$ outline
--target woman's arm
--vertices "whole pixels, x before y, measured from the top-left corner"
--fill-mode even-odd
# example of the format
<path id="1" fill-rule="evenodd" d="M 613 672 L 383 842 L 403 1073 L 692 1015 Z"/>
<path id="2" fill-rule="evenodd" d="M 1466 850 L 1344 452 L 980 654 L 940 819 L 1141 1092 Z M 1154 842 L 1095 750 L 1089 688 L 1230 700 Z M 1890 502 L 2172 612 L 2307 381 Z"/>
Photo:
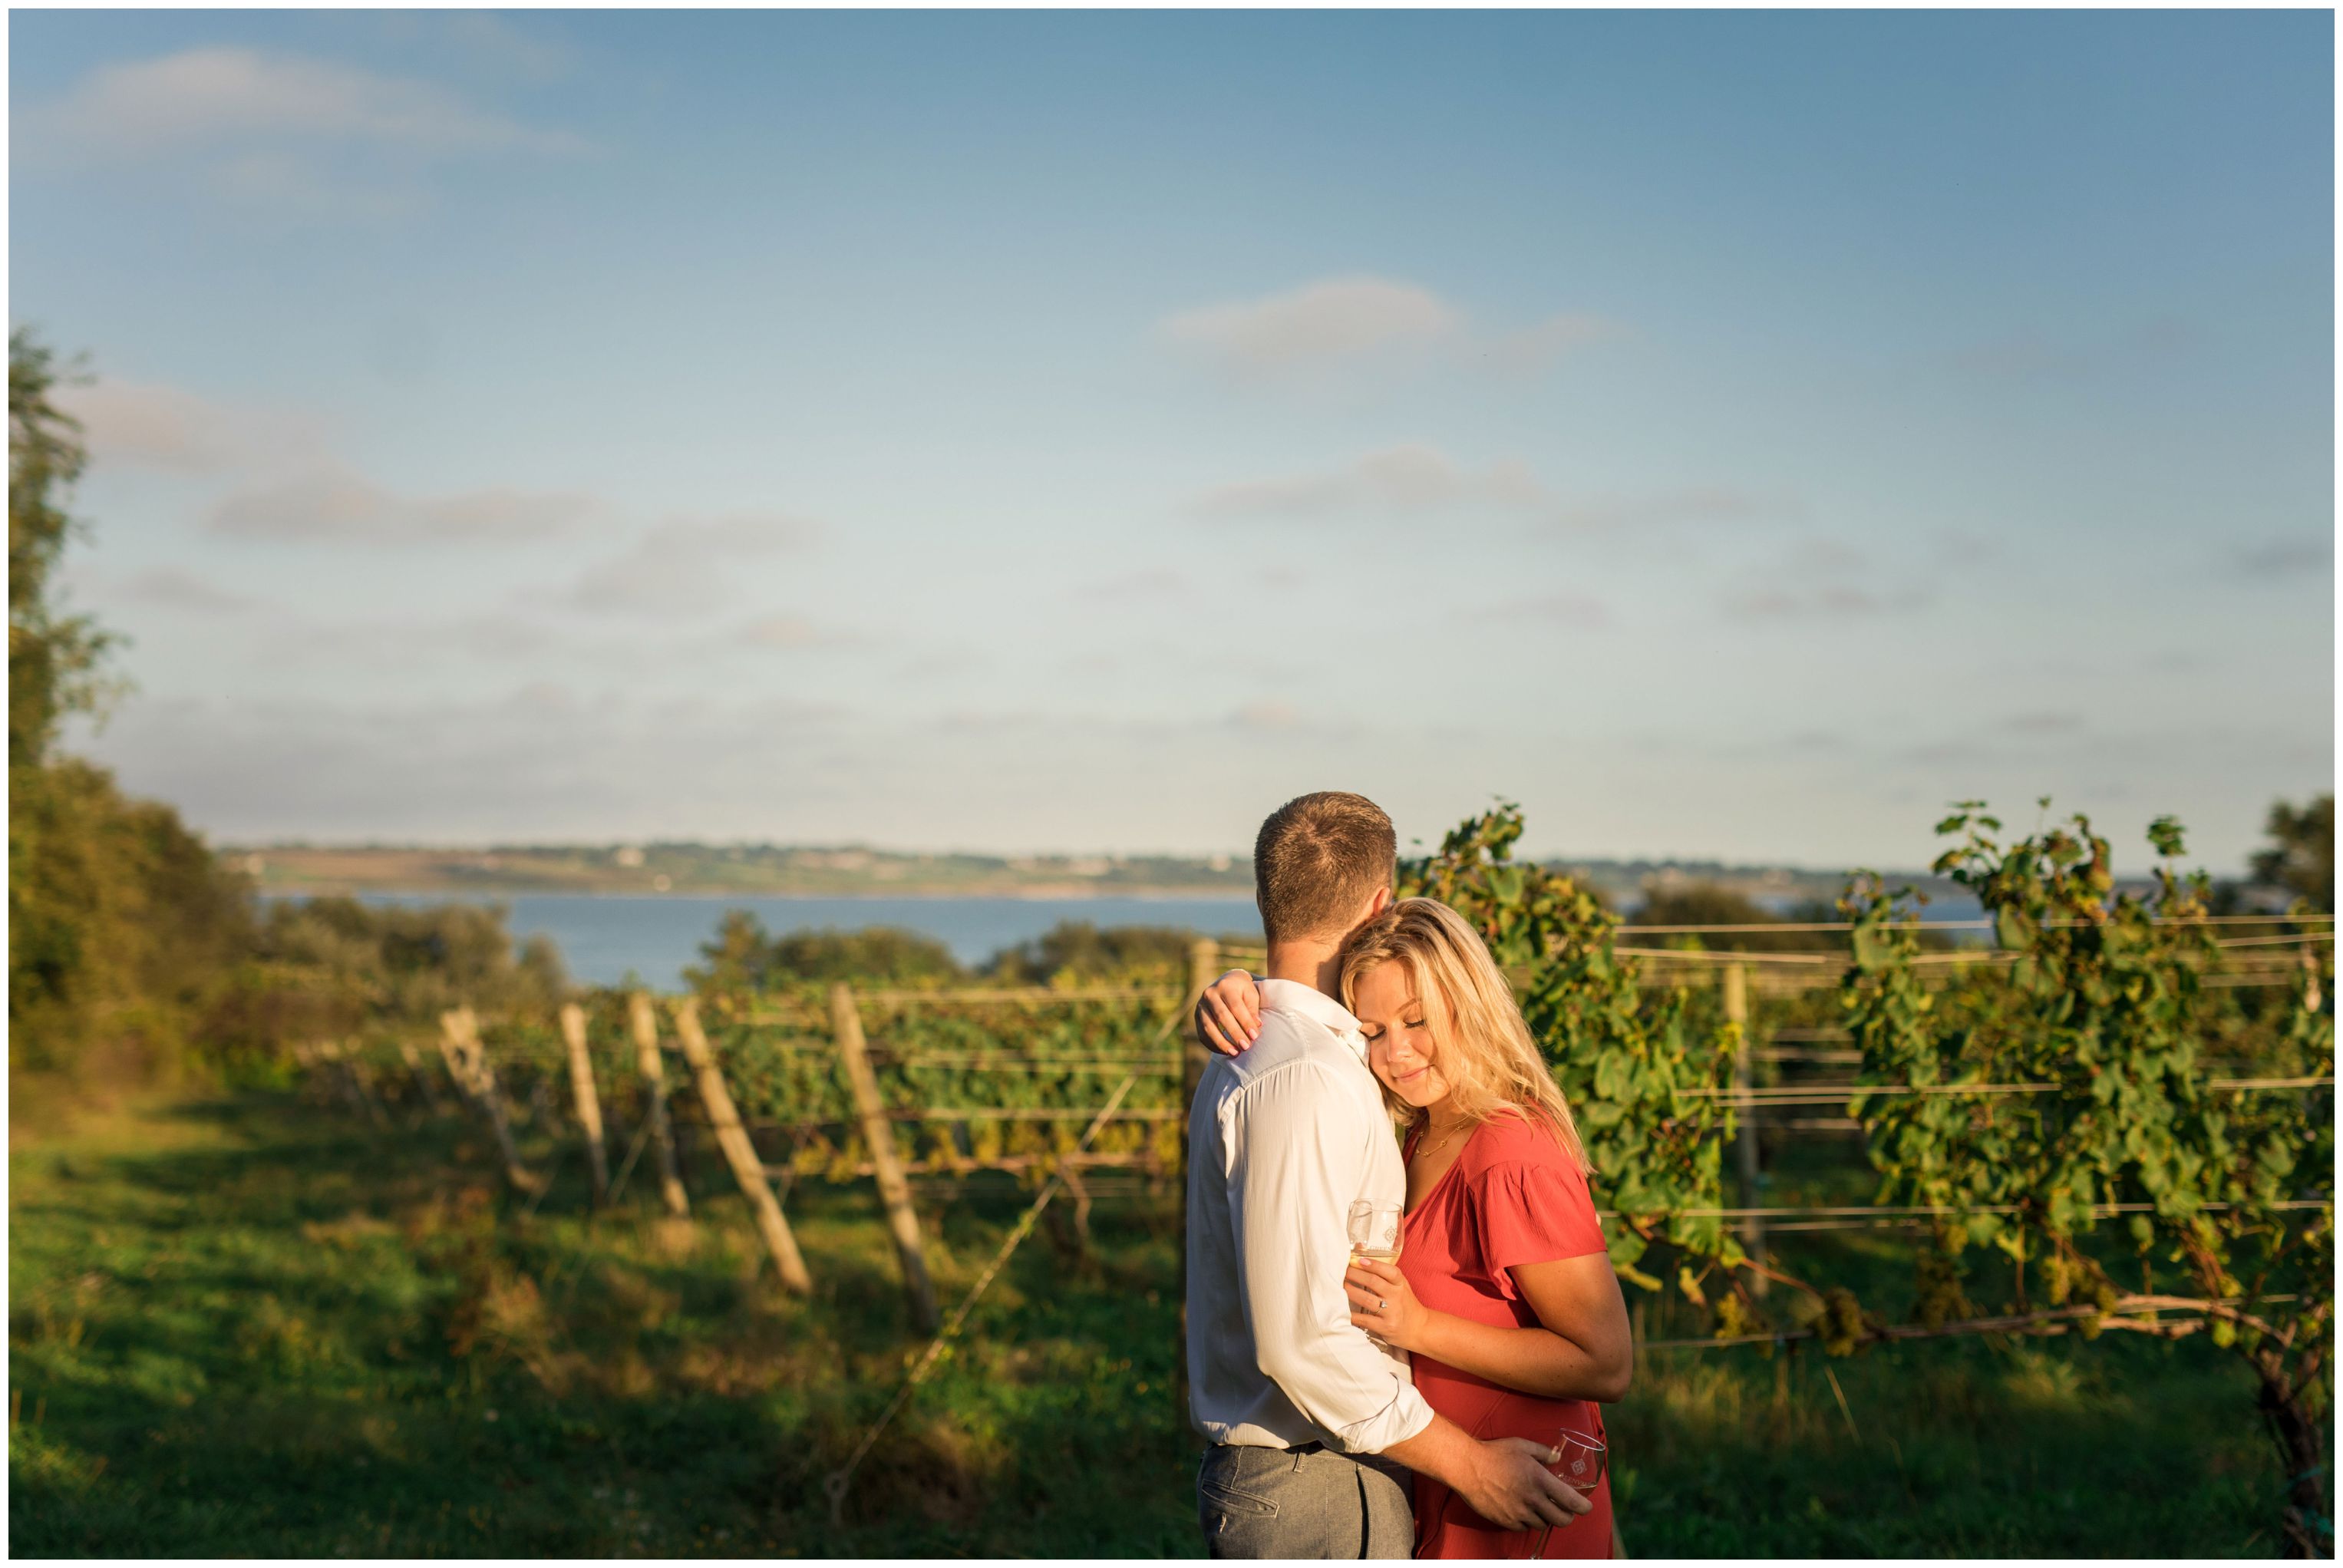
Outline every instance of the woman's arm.
<path id="1" fill-rule="evenodd" d="M 1396 1266 L 1364 1260 L 1353 1264 L 1346 1277 L 1355 1323 L 1400 1348 L 1424 1354 L 1489 1382 L 1542 1397 L 1616 1402 L 1627 1392 L 1633 1367 L 1632 1332 L 1623 1296 L 1606 1254 L 1596 1254 L 1517 1266 L 1511 1272 L 1542 1326 L 1534 1328 L 1498 1328 L 1424 1308 Z"/>
<path id="2" fill-rule="evenodd" d="M 1247 970 L 1229 970 L 1202 992 L 1196 1006 L 1194 1020 L 1199 1036 L 1221 1055 L 1232 1056 L 1240 1054 L 1259 1038 L 1261 1013 L 1258 987 L 1254 979 Z"/>

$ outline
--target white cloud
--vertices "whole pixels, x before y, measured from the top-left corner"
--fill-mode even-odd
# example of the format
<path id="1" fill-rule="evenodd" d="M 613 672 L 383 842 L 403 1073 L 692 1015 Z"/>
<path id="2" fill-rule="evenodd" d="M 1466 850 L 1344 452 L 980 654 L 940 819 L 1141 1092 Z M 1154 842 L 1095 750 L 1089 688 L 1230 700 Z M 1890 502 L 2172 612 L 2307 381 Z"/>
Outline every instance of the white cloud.
<path id="1" fill-rule="evenodd" d="M 1232 716 L 1232 721 L 1238 728 L 1256 731 L 1274 731 L 1293 729 L 1300 722 L 1300 716 L 1293 705 L 1281 700 L 1266 699 L 1245 704 Z"/>
<path id="2" fill-rule="evenodd" d="M 585 143 L 568 131 L 529 125 L 478 106 L 438 84 L 295 55 L 235 47 L 215 47 L 97 66 L 59 98 L 19 109 L 13 123 L 19 168 L 79 175 L 96 167 L 151 167 L 175 176 L 176 184 L 250 211 L 297 217 L 383 222 L 417 212 L 431 199 L 425 176 L 430 165 L 458 157 L 562 155 L 584 150 Z"/>
<path id="3" fill-rule="evenodd" d="M 2144 319 L 2117 332 L 2086 337 L 2049 336 L 2026 330 L 1974 344 L 1950 356 L 1953 367 L 1965 376 L 2006 387 L 2070 382 L 2112 373 L 2137 374 L 2170 364 L 2200 346 L 2201 332 L 2191 323 L 2168 315 Z"/>
<path id="4" fill-rule="evenodd" d="M 409 668 L 435 661 L 478 668 L 486 661 L 518 661 L 557 651 L 568 662 L 580 663 L 599 655 L 599 663 L 619 668 L 640 653 L 635 648 L 598 648 L 562 638 L 549 628 L 509 613 L 489 612 L 385 618 L 335 618 L 297 621 L 281 627 L 255 648 L 254 661 L 266 668 L 293 662 L 304 667 L 327 659 L 378 668 L 388 662 Z"/>
<path id="5" fill-rule="evenodd" d="M 1316 281 L 1281 294 L 1202 307 L 1170 317 L 1157 327 L 1160 339 L 1241 382 L 1310 382 L 1378 369 L 1387 371 L 1441 358 L 1517 376 L 1540 372 L 1587 344 L 1624 335 L 1622 327 L 1584 312 L 1558 314 L 1524 328 L 1484 330 L 1474 327 L 1463 309 L 1420 284 L 1370 276 L 1347 276 Z"/>
<path id="6" fill-rule="evenodd" d="M 741 639 L 756 646 L 791 649 L 819 646 L 824 639 L 820 631 L 808 620 L 799 617 L 778 616 L 760 618 L 742 629 Z"/>
<path id="7" fill-rule="evenodd" d="M 257 839 L 307 836 L 521 839 L 653 835 L 717 818 L 744 826 L 774 810 L 776 799 L 859 798 L 822 758 L 848 719 L 836 707 L 786 699 L 715 702 L 636 698 L 525 677 L 498 696 L 466 701 L 254 700 L 229 695 L 194 699 L 146 699 L 128 708 L 96 749 L 137 789 L 170 800 L 211 833 Z M 677 770 L 676 757 L 695 758 L 692 768 Z"/>
<path id="8" fill-rule="evenodd" d="M 379 545 L 509 541 L 556 535 L 586 519 L 597 508 L 591 498 L 573 493 L 530 492 L 499 487 L 435 498 L 400 497 L 342 466 L 331 465 L 281 482 L 237 491 L 216 505 L 207 524 L 216 533 L 250 538 Z"/>
<path id="9" fill-rule="evenodd" d="M 1440 450 L 1423 444 L 1406 444 L 1367 454 L 1337 469 L 1248 481 L 1216 488 L 1195 499 L 1192 510 L 1214 520 L 1265 517 L 1314 518 L 1364 509 L 1413 512 L 1476 502 L 1515 508 L 1534 508 L 1550 503 L 1551 498 L 1523 466 L 1506 460 L 1476 473 L 1459 465 Z"/>
<path id="10" fill-rule="evenodd" d="M 1865 553 L 1842 540 L 1817 536 L 1794 544 L 1771 562 L 1744 575 L 1742 585 L 1718 600 L 1722 614 L 1738 620 L 1758 622 L 1844 619 L 1923 610 L 1937 601 L 1933 587 L 1882 584 Z"/>
<path id="11" fill-rule="evenodd" d="M 1789 500 L 1730 487 L 1694 486 L 1667 489 L 1642 496 L 1590 500 L 1558 508 L 1554 519 L 1567 528 L 1588 530 L 1654 527 L 1689 521 L 1741 519 L 1785 515 L 1796 509 Z"/>
<path id="12" fill-rule="evenodd" d="M 1194 498 L 1188 509 L 1199 518 L 1224 521 L 1255 518 L 1315 519 L 1368 514 L 1413 515 L 1477 506 L 1519 515 L 1568 531 L 1645 528 L 1684 522 L 1778 515 L 1791 508 L 1782 501 L 1728 487 L 1688 487 L 1626 498 L 1565 500 L 1549 488 L 1523 463 L 1509 458 L 1472 469 L 1427 444 L 1405 444 L 1370 453 L 1335 469 L 1269 477 L 1221 487 Z"/>
<path id="13" fill-rule="evenodd" d="M 431 12 L 388 13 L 394 25 L 400 21 L 422 28 L 427 38 L 451 46 L 479 64 L 535 83 L 551 82 L 571 74 L 578 62 L 578 51 L 566 40 L 534 28 L 524 31 L 494 12 L 477 11 Z"/>
<path id="14" fill-rule="evenodd" d="M 203 473 L 316 454 L 324 441 L 323 423 L 310 417 L 220 403 L 174 386 L 111 379 L 60 388 L 55 398 L 61 409 L 80 421 L 93 461 Z"/>
<path id="15" fill-rule="evenodd" d="M 731 578 L 742 561 L 809 547 L 819 536 L 819 527 L 805 519 L 776 514 L 746 513 L 711 519 L 672 519 L 649 528 L 631 548 L 583 572 L 564 598 L 570 607 L 597 612 L 665 617 L 690 616 L 733 597 Z"/>
<path id="16" fill-rule="evenodd" d="M 1844 584 L 1813 587 L 1759 588 L 1729 596 L 1722 602 L 1725 612 L 1735 618 L 1754 621 L 1848 618 L 1925 608 L 1931 597 L 1921 589 L 1885 593 Z"/>
<path id="17" fill-rule="evenodd" d="M 2228 561 L 2234 576 L 2258 581 L 2315 581 L 2332 573 L 2333 542 L 2331 536 L 2323 534 L 2269 538 L 2251 545 L 2233 547 Z"/>
<path id="18" fill-rule="evenodd" d="M 1476 354 L 1494 368 L 1516 374 L 1533 374 L 1548 368 L 1555 362 L 1586 346 L 1625 335 L 1620 325 L 1593 315 L 1564 313 L 1518 331 L 1496 333 L 1483 341 Z"/>
<path id="19" fill-rule="evenodd" d="M 122 582 L 122 593 L 132 598 L 158 608 L 211 614 L 240 613 L 262 608 L 257 601 L 248 596 L 221 588 L 181 567 L 160 567 L 135 573 Z"/>
<path id="20" fill-rule="evenodd" d="M 2015 733 L 2038 735 L 2060 735 L 2078 732 L 2086 727 L 2086 720 L 2081 714 L 2059 710 L 2039 710 L 2013 715 L 2003 720 L 1998 728 Z"/>
<path id="21" fill-rule="evenodd" d="M 1458 618 L 1478 624 L 1502 623 L 1537 625 L 1576 629 L 1601 629 L 1612 625 L 1613 616 L 1606 603 L 1591 596 L 1569 591 L 1506 598 L 1473 606 L 1458 613 Z"/>
<path id="22" fill-rule="evenodd" d="M 414 215 L 428 206 L 428 188 L 410 171 L 397 171 L 366 179 L 354 178 L 305 149 L 262 149 L 229 156 L 204 170 L 199 180 L 204 188 L 236 206 L 306 218 L 380 223 Z"/>
<path id="23" fill-rule="evenodd" d="M 194 49 L 146 61 L 98 66 L 61 99 L 25 111 L 35 138 L 52 150 L 90 157 L 135 159 L 217 145 L 290 138 L 390 146 L 432 155 L 482 151 L 570 152 L 582 145 L 569 133 L 532 127 L 472 106 L 432 83 L 377 74 L 324 60 L 233 47 Z"/>
<path id="24" fill-rule="evenodd" d="M 1177 568 L 1164 566 L 1152 566 L 1084 584 L 1071 590 L 1071 597 L 1085 601 L 1123 601 L 1158 599 L 1187 593 L 1193 587 L 1188 576 Z"/>
<path id="25" fill-rule="evenodd" d="M 1423 349 L 1442 342 L 1462 328 L 1461 314 L 1430 291 L 1411 284 L 1371 276 L 1346 276 L 1319 281 L 1288 292 L 1252 300 L 1212 305 L 1174 315 L 1159 328 L 1164 339 L 1242 378 L 1272 377 L 1342 367 L 1397 350 Z"/>
<path id="26" fill-rule="evenodd" d="M 742 628 L 736 640 L 757 648 L 793 650 L 845 647 L 864 640 L 852 633 L 824 627 L 803 617 L 792 615 L 774 615 L 759 618 Z"/>

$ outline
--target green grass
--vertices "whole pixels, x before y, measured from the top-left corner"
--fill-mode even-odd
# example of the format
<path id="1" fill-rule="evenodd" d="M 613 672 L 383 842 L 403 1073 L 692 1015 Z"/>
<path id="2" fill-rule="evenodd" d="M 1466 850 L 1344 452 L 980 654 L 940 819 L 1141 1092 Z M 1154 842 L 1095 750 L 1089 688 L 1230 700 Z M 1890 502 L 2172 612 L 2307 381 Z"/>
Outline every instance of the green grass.
<path id="1" fill-rule="evenodd" d="M 696 1158 L 694 1225 L 659 1221 L 638 1189 L 606 1220 L 585 1215 L 576 1157 L 533 1151 L 563 1179 L 534 1211 L 496 1189 L 487 1141 L 450 1119 L 378 1131 L 283 1096 L 139 1108 L 11 1151 L 11 1552 L 31 1555 L 1200 1555 L 1190 1491 L 1193 1452 L 1172 1406 L 1177 1241 L 1164 1208 L 1102 1200 L 1086 1262 L 1036 1234 L 977 1311 L 969 1344 L 940 1369 L 864 1465 L 840 1528 L 831 1526 L 820 1483 L 888 1399 L 920 1338 L 910 1332 L 870 1191 L 800 1186 L 787 1203 L 820 1289 L 809 1302 L 779 1293 L 711 1150 Z M 2205 1345 L 2103 1340 L 1910 1344 L 1834 1362 L 1744 1352 L 1653 1352 L 1613 1422 L 1622 1527 L 1635 1555 L 2271 1555 L 2277 1474 L 2241 1370 Z M 1006 1181 L 928 1211 L 941 1294 L 955 1302 L 1022 1206 Z M 1859 1234 L 1804 1243 L 1799 1261 L 1823 1277 L 1874 1279 L 1883 1302 L 1906 1271 L 1895 1242 Z M 1651 1338 L 1697 1332 L 1688 1316 L 1649 1320 Z"/>

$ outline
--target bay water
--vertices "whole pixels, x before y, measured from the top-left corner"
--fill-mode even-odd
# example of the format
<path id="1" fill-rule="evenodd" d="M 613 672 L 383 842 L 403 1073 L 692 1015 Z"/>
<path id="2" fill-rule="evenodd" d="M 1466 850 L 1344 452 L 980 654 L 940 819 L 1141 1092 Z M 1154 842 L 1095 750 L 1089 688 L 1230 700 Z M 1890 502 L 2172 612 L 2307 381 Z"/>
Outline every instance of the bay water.
<path id="1" fill-rule="evenodd" d="M 1155 925 L 1258 945 L 1262 933 L 1251 898 L 922 898 L 698 895 L 413 893 L 364 892 L 358 900 L 373 905 L 428 906 L 454 901 L 504 905 L 517 940 L 542 933 L 557 945 L 570 978 L 588 984 L 618 985 L 630 976 L 659 990 L 679 989 L 683 969 L 699 961 L 700 945 L 712 940 L 724 915 L 734 909 L 749 910 L 774 934 L 803 930 L 854 930 L 871 926 L 900 927 L 940 940 L 965 965 L 980 965 L 1001 950 L 1038 937 L 1063 920 L 1087 921 L 1100 928 Z M 1956 898 L 1933 901 L 1925 913 L 1931 920 L 1974 919 L 1978 910 L 1973 900 Z"/>

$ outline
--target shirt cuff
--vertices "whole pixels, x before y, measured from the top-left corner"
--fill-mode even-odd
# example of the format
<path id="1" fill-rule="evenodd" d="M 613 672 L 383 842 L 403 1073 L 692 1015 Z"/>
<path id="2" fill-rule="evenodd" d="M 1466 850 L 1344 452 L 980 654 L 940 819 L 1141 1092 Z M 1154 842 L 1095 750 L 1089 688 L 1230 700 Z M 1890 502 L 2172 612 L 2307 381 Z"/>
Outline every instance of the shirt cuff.
<path id="1" fill-rule="evenodd" d="M 1372 1417 L 1333 1432 L 1338 1450 L 1349 1453 L 1378 1453 L 1421 1433 L 1432 1424 L 1434 1413 L 1420 1392 L 1410 1382 L 1398 1384 L 1396 1397 L 1385 1409 Z"/>

